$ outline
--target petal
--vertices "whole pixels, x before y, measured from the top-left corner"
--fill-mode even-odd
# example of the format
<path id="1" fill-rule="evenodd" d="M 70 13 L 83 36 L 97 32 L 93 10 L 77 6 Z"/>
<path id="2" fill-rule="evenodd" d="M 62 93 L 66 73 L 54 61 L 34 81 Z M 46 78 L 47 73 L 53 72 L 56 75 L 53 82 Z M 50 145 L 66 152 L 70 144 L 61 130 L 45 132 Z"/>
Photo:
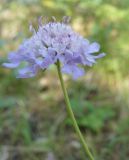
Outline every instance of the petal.
<path id="1" fill-rule="evenodd" d="M 25 68 L 19 69 L 18 73 L 21 74 L 26 74 L 32 72 L 31 69 L 32 68 L 26 67 Z"/>
<path id="2" fill-rule="evenodd" d="M 84 62 L 83 60 L 83 64 L 91 67 L 93 63 L 88 61 L 89 60 L 85 60 Z"/>
<path id="3" fill-rule="evenodd" d="M 87 51 L 85 52 L 90 53 L 98 52 L 100 48 L 100 45 L 98 43 L 94 42 L 95 43 L 90 44 Z"/>
<path id="4" fill-rule="evenodd" d="M 65 59 L 68 60 L 72 59 L 73 55 L 73 52 L 69 51 L 71 50 L 66 50 L 64 54 Z"/>
<path id="5" fill-rule="evenodd" d="M 35 74 L 33 73 L 27 73 L 23 74 L 19 74 L 15 77 L 18 78 L 30 78 L 35 76 Z"/>
<path id="6" fill-rule="evenodd" d="M 73 65 L 71 65 L 67 64 L 62 67 L 62 72 L 66 73 L 67 74 L 72 75 L 73 79 L 76 79 L 84 75 L 84 69 L 77 67 L 79 66 Z"/>
<path id="7" fill-rule="evenodd" d="M 60 54 L 63 55 L 61 56 L 65 58 L 63 58 L 64 62 L 65 62 L 69 64 L 71 63 L 80 64 L 82 63 L 82 60 L 80 55 L 76 53 L 76 55 L 73 53 L 69 51 L 66 51 L 64 55 Z M 62 60 L 62 59 L 61 58 L 61 60 Z"/>
<path id="8" fill-rule="evenodd" d="M 39 68 L 37 65 L 32 65 L 34 66 L 28 66 L 19 70 L 18 73 L 17 78 L 27 78 L 34 77 L 36 75 Z"/>
<path id="9" fill-rule="evenodd" d="M 95 63 L 95 59 L 94 56 L 87 56 L 86 58 L 89 62 L 94 63 Z"/>
<path id="10" fill-rule="evenodd" d="M 89 46 L 89 42 L 90 43 L 88 39 L 82 39 L 82 41 L 83 45 L 88 46 Z"/>
<path id="11" fill-rule="evenodd" d="M 2 66 L 9 68 L 15 68 L 19 66 L 19 63 L 3 63 Z"/>
<path id="12" fill-rule="evenodd" d="M 48 50 L 48 51 L 47 55 L 48 53 L 47 58 L 48 56 L 52 58 L 50 59 L 54 59 L 58 56 L 60 55 L 58 54 L 57 54 L 56 50 L 53 48 L 49 47 Z"/>
<path id="13" fill-rule="evenodd" d="M 81 64 L 82 62 L 81 56 L 74 57 L 74 55 L 71 60 L 68 61 L 68 63 Z"/>
<path id="14" fill-rule="evenodd" d="M 42 69 L 48 68 L 50 64 L 54 64 L 56 62 L 50 57 L 52 56 L 48 56 L 44 58 L 43 61 L 40 66 Z"/>
<path id="15" fill-rule="evenodd" d="M 71 65 L 66 64 L 66 65 L 63 66 L 61 70 L 63 72 L 67 74 L 72 74 L 72 72 Z"/>
<path id="16" fill-rule="evenodd" d="M 85 72 L 84 69 L 77 67 L 75 69 L 74 67 L 73 76 L 74 81 L 75 80 L 84 75 Z"/>
<path id="17" fill-rule="evenodd" d="M 20 62 L 20 58 L 19 54 L 18 54 L 14 52 L 10 52 L 8 55 L 8 60 L 13 63 L 17 63 Z"/>
<path id="18" fill-rule="evenodd" d="M 100 55 L 94 56 L 92 56 L 96 59 L 101 58 L 105 56 L 107 54 L 103 53 L 98 54 Z"/>
<path id="19" fill-rule="evenodd" d="M 47 51 L 46 47 L 44 47 L 42 46 L 39 50 L 39 54 L 43 57 L 47 56 Z"/>
<path id="20" fill-rule="evenodd" d="M 96 59 L 101 58 L 106 55 L 105 53 L 101 53 L 101 54 L 95 56 L 90 54 L 90 55 L 85 56 L 85 58 L 83 58 L 83 64 L 85 65 L 92 66 L 92 64 L 96 63 Z"/>

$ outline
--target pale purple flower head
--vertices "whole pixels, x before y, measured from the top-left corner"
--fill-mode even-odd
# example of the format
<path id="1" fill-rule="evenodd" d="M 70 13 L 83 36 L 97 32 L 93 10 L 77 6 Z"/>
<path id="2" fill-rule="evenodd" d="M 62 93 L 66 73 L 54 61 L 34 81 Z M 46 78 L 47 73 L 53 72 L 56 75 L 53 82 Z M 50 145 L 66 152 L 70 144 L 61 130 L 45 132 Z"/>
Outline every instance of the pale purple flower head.
<path id="1" fill-rule="evenodd" d="M 56 64 L 57 60 L 59 60 L 61 64 L 61 68 L 62 72 L 70 75 L 75 79 L 76 79 L 81 76 L 84 75 L 84 71 L 83 66 L 91 66 L 97 61 L 95 60 L 102 57 L 106 54 L 102 53 L 97 55 L 94 55 L 94 53 L 99 52 L 100 46 L 99 44 L 95 42 L 90 44 L 90 42 L 89 41 L 73 31 L 71 27 L 68 24 L 69 17 L 64 17 L 62 22 L 58 22 L 54 21 L 44 24 L 43 25 L 40 18 L 39 26 L 37 31 L 35 31 L 31 24 L 30 29 L 33 33 L 33 34 L 30 38 L 26 40 L 19 46 L 18 50 L 13 52 L 9 53 L 8 58 L 9 63 L 3 63 L 3 66 L 10 68 L 18 68 L 19 66 L 17 78 L 25 78 L 34 77 L 40 69 L 46 69 L 52 64 Z M 23 68 L 19 67 L 23 62 L 25 64 Z"/>

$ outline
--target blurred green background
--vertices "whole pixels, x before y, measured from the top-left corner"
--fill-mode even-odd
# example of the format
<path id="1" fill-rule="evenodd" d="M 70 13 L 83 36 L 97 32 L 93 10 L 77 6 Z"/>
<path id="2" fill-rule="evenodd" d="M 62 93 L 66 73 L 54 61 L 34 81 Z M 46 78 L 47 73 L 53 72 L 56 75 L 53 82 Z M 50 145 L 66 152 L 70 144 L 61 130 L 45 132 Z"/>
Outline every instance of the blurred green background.
<path id="1" fill-rule="evenodd" d="M 30 36 L 29 29 L 29 24 L 30 20 L 37 27 L 37 18 L 42 15 L 44 18 L 54 16 L 60 21 L 64 15 L 72 16 L 71 24 L 74 29 L 92 42 L 97 40 L 102 46 L 101 50 L 108 54 L 103 59 L 99 60 L 97 64 L 91 68 L 86 68 L 86 76 L 74 82 L 70 77 L 64 75 L 65 81 L 71 101 L 72 106 L 80 128 L 85 138 L 87 137 L 88 144 L 95 156 L 97 160 L 129 160 L 129 73 L 129 0 L 0 0 L 0 63 L 6 61 L 8 51 L 16 50 L 19 44 L 26 38 Z M 0 67 L 0 160 L 88 160 L 84 154 L 77 136 L 67 115 L 63 96 L 58 79 L 56 68 L 53 66 L 44 73 L 41 71 L 37 77 L 29 79 L 15 79 L 16 71 L 10 70 Z"/>

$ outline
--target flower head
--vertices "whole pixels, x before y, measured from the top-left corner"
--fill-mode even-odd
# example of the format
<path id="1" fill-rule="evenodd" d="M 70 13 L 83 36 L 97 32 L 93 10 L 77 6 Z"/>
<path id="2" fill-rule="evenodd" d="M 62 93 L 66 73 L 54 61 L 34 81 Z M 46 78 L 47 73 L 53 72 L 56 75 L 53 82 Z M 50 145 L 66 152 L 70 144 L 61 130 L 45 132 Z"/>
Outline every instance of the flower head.
<path id="1" fill-rule="evenodd" d="M 91 66 L 97 61 L 95 60 L 102 57 L 106 54 L 102 53 L 97 55 L 94 55 L 94 53 L 98 52 L 100 48 L 99 44 L 95 42 L 90 44 L 90 42 L 89 41 L 73 31 L 70 25 L 68 25 L 69 18 L 68 17 L 64 17 L 62 22 L 55 22 L 57 21 L 50 22 L 46 24 L 42 24 L 41 19 L 39 21 L 39 26 L 37 32 L 30 24 L 30 29 L 33 33 L 33 35 L 28 39 L 23 42 L 19 47 L 17 51 L 9 53 L 8 58 L 9 63 L 3 63 L 3 66 L 10 68 L 17 68 L 22 62 L 26 62 L 24 68 L 19 68 L 18 71 L 18 78 L 27 78 L 35 76 L 40 69 L 46 69 L 52 64 L 56 64 L 56 63 L 58 59 L 61 63 L 61 71 L 67 74 L 72 75 L 73 78 L 76 79 L 84 74 L 84 69 L 81 67 L 87 65 L 87 66 Z"/>

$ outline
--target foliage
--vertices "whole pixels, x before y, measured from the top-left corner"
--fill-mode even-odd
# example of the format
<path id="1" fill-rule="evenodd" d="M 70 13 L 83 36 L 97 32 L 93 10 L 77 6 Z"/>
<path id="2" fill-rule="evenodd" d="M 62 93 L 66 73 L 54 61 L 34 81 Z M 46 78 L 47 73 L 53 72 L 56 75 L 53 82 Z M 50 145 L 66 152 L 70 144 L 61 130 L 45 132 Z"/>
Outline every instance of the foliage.
<path id="1" fill-rule="evenodd" d="M 92 102 L 88 101 L 84 102 L 83 103 L 81 99 L 82 104 L 81 102 L 79 105 L 79 101 L 75 99 L 71 100 L 71 105 L 73 106 L 72 108 L 74 112 L 78 122 L 78 125 L 81 127 L 88 128 L 95 132 L 99 132 L 104 126 L 105 125 L 109 124 L 107 123 L 106 122 L 112 119 L 115 115 L 115 113 L 112 108 L 108 105 L 109 106 L 104 106 L 104 105 L 100 107 L 101 106 L 95 106 Z M 68 124 L 69 124 L 73 125 L 72 124 L 69 118 L 68 120 Z"/>
<path id="2" fill-rule="evenodd" d="M 118 160 L 128 160 L 129 154 L 128 147 L 129 149 L 129 117 L 129 98 L 129 72 L 128 68 L 129 60 L 129 48 L 128 44 L 129 38 L 129 29 L 128 25 L 129 21 L 129 0 L 54 0 L 2 0 L 0 4 L 0 64 L 6 60 L 6 54 L 10 51 L 15 50 L 22 40 L 23 40 L 31 35 L 28 28 L 30 20 L 37 28 L 37 19 L 39 16 L 48 17 L 55 16 L 59 21 L 65 15 L 72 16 L 71 24 L 76 31 L 92 41 L 96 41 L 100 43 L 103 51 L 107 54 L 103 60 L 99 60 L 98 64 L 91 68 L 86 68 L 87 73 L 85 77 L 77 82 L 69 80 L 69 78 L 64 76 L 74 112 L 84 136 L 86 131 L 88 135 L 87 139 L 92 148 L 97 160 L 109 160 L 113 159 Z M 28 79 L 20 80 L 15 78 L 16 71 L 11 71 L 0 67 L 0 154 L 0 159 L 4 158 L 6 152 L 7 159 L 12 160 L 16 159 L 21 160 L 26 160 L 49 159 L 56 160 L 60 159 L 65 160 L 73 160 L 86 159 L 80 149 L 80 145 L 77 138 L 74 133 L 71 123 L 66 115 L 64 102 L 58 82 L 57 75 L 54 68 L 50 68 L 50 72 L 45 74 L 41 73 L 34 79 Z"/>

